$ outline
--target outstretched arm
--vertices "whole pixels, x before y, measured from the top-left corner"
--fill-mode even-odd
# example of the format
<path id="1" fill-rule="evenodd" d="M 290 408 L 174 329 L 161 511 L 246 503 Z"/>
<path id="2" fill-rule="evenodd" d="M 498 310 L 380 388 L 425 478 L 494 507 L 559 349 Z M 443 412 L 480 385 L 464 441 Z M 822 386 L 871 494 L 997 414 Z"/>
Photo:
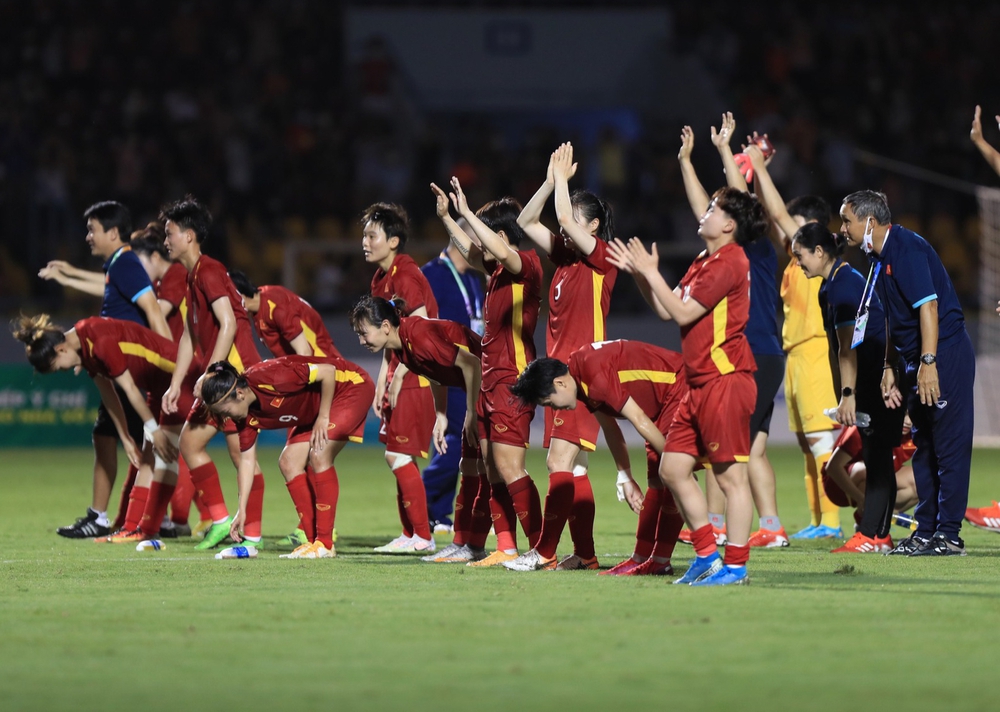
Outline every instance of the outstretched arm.
<path id="1" fill-rule="evenodd" d="M 485 251 L 490 253 L 506 270 L 516 275 L 521 274 L 522 264 L 519 253 L 508 245 L 501 237 L 478 218 L 470 208 L 459 181 L 456 177 L 452 176 L 450 198 L 459 215 L 466 220 Z"/>
<path id="2" fill-rule="evenodd" d="M 683 126 L 681 136 L 681 146 L 678 156 L 683 181 L 688 200 L 695 217 L 700 220 L 708 208 L 710 198 L 697 176 L 690 158 L 694 144 L 694 133 L 690 126 Z"/>
<path id="3" fill-rule="evenodd" d="M 545 204 L 554 189 L 553 170 L 553 160 L 555 153 L 554 151 L 549 160 L 546 175 L 546 179 L 522 210 L 517 220 L 518 224 L 529 238 L 534 243 L 548 254 L 553 250 L 553 233 L 539 221 Z"/>
<path id="4" fill-rule="evenodd" d="M 718 150 L 722 159 L 728 186 L 744 192 L 748 191 L 747 184 L 736 163 L 730 146 L 730 142 L 735 132 L 736 123 L 731 112 L 726 112 L 722 117 L 721 128 L 716 132 L 715 126 L 711 127 L 711 140 Z"/>
<path id="5" fill-rule="evenodd" d="M 482 265 L 482 250 L 450 215 L 448 197 L 442 189 L 432 182 L 430 186 L 436 198 L 436 213 L 444 225 L 450 240 L 473 268 L 481 271 L 485 271 Z"/>
<path id="6" fill-rule="evenodd" d="M 759 195 L 769 216 L 785 235 L 785 240 L 790 242 L 799 227 L 789 214 L 782 198 L 769 175 L 763 153 L 757 145 L 751 144 L 746 147 L 745 152 L 750 159 L 754 171 L 755 181 L 759 188 Z"/>
<path id="7" fill-rule="evenodd" d="M 978 104 L 975 109 L 974 117 L 970 134 L 970 138 L 993 170 L 1000 175 L 1000 153 L 987 142 L 983 135 L 981 121 L 981 108 Z M 1000 115 L 996 115 L 996 120 L 1000 125 Z"/>
<path id="8" fill-rule="evenodd" d="M 555 206 L 557 218 L 563 233 L 570 238 L 583 255 L 590 256 L 596 247 L 597 238 L 577 223 L 574 217 L 568 185 L 568 180 L 574 176 L 578 166 L 573 161 L 573 149 L 571 144 L 565 143 L 559 147 L 554 155 L 553 164 L 553 175 L 555 186 Z"/>
<path id="9" fill-rule="evenodd" d="M 105 277 L 103 273 L 83 270 L 72 266 L 61 260 L 52 260 L 38 272 L 38 276 L 46 280 L 53 280 L 65 287 L 69 287 L 93 296 L 103 297 L 105 288 L 104 281 Z"/>
<path id="10" fill-rule="evenodd" d="M 633 271 L 641 275 L 648 284 L 652 294 L 666 313 L 682 327 L 695 322 L 710 310 L 693 298 L 684 300 L 677 291 L 669 287 L 659 272 L 658 263 L 658 251 L 655 243 L 651 245 L 651 250 L 647 251 L 642 242 L 636 237 L 632 237 L 627 246 L 616 238 L 608 260 L 624 271 Z"/>

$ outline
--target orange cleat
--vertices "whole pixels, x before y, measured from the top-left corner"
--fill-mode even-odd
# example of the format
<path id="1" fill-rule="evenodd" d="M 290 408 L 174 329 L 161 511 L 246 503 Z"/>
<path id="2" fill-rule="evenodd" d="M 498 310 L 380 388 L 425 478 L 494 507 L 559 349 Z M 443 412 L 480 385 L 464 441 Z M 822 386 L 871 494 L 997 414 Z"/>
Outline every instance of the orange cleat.
<path id="1" fill-rule="evenodd" d="M 780 530 L 776 531 L 761 529 L 755 532 L 750 536 L 748 544 L 751 547 L 770 548 L 789 547 L 789 540 L 787 534 L 782 526 Z"/>
<path id="2" fill-rule="evenodd" d="M 637 567 L 642 565 L 643 562 L 638 562 L 631 558 L 630 558 L 617 564 L 608 570 L 600 572 L 598 575 L 608 575 L 612 576 L 623 575 L 630 575 L 630 572 Z"/>
<path id="3" fill-rule="evenodd" d="M 651 557 L 640 564 L 624 575 L 635 576 L 640 576 L 644 575 L 655 576 L 674 575 L 673 567 L 669 561 L 663 563 L 657 562 Z"/>
<path id="4" fill-rule="evenodd" d="M 715 536 L 715 541 L 717 546 L 725 546 L 727 539 L 726 528 L 725 524 L 722 528 L 715 527 L 713 524 L 713 533 Z M 691 532 L 688 528 L 683 528 L 678 535 L 678 542 L 683 544 L 692 545 Z"/>
<path id="5" fill-rule="evenodd" d="M 894 548 L 894 544 L 891 538 L 888 534 L 887 536 L 880 538 L 876 537 L 875 540 L 876 544 L 879 548 L 879 553 L 888 553 Z"/>
<path id="6" fill-rule="evenodd" d="M 860 532 L 856 532 L 844 545 L 832 550 L 831 553 L 883 553 L 882 544 L 883 539 L 878 541 L 864 535 Z"/>
<path id="7" fill-rule="evenodd" d="M 1000 532 L 1000 505 L 997 501 L 993 501 L 991 506 L 978 508 L 967 508 L 965 514 L 965 519 L 972 525 L 985 530 L 995 532 Z"/>

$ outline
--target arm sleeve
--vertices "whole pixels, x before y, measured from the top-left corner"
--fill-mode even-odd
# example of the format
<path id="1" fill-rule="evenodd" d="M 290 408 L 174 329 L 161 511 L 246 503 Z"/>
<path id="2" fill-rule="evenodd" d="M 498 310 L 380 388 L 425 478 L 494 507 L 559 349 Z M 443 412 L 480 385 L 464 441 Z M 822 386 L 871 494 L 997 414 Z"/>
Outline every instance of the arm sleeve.
<path id="1" fill-rule="evenodd" d="M 205 295 L 207 304 L 210 305 L 221 298 L 230 296 L 229 287 L 229 277 L 224 268 L 219 263 L 208 263 L 199 270 L 198 277 L 201 287 L 201 291 Z"/>
<path id="2" fill-rule="evenodd" d="M 119 346 L 116 338 L 109 336 L 98 337 L 93 346 L 92 352 L 94 357 L 104 365 L 106 374 L 110 378 L 114 379 L 123 374 L 127 369 L 126 359 Z"/>
<path id="3" fill-rule="evenodd" d="M 937 299 L 927 255 L 921 249 L 908 249 L 900 251 L 899 257 L 894 258 L 891 268 L 895 279 L 904 297 L 911 307 L 915 309 L 927 302 Z"/>
<path id="4" fill-rule="evenodd" d="M 295 304 L 283 301 L 274 302 L 273 311 L 270 307 L 271 302 L 268 303 L 269 312 L 268 315 L 270 319 L 274 324 L 283 338 L 290 342 L 302 333 L 302 319 Z"/>
<path id="5" fill-rule="evenodd" d="M 179 274 L 172 269 L 168 271 L 160 285 L 160 289 L 157 296 L 173 305 L 178 310 L 186 295 L 187 289 L 187 283 L 186 274 Z"/>
<path id="6" fill-rule="evenodd" d="M 393 279 L 393 297 L 400 297 L 405 301 L 408 314 L 422 307 L 428 307 L 425 290 L 429 292 L 429 285 L 420 270 L 406 270 L 401 272 Z"/>
<path id="7" fill-rule="evenodd" d="M 125 251 L 120 256 L 111 266 L 108 273 L 109 282 L 124 296 L 134 304 L 145 292 L 152 291 L 152 285 L 146 272 L 137 256 L 130 251 Z"/>
<path id="8" fill-rule="evenodd" d="M 831 284 L 828 290 L 828 301 L 832 305 L 834 321 L 834 329 L 855 324 L 858 310 L 863 294 L 864 289 L 862 285 L 860 291 L 845 282 L 838 281 Z"/>
<path id="9" fill-rule="evenodd" d="M 245 423 L 241 425 L 237 424 L 240 449 L 242 453 L 250 449 L 257 442 L 259 431 L 255 428 L 246 423 Z"/>
<path id="10" fill-rule="evenodd" d="M 589 256 L 583 256 L 582 258 L 585 264 L 601 274 L 606 274 L 616 269 L 608 260 L 608 248 L 606 243 L 602 240 L 597 238 L 595 248 Z"/>
<path id="11" fill-rule="evenodd" d="M 710 311 L 739 286 L 741 282 L 745 282 L 745 288 L 749 290 L 749 281 L 747 273 L 737 274 L 734 266 L 727 261 L 716 259 L 708 262 L 700 271 L 690 286 L 689 295 Z"/>

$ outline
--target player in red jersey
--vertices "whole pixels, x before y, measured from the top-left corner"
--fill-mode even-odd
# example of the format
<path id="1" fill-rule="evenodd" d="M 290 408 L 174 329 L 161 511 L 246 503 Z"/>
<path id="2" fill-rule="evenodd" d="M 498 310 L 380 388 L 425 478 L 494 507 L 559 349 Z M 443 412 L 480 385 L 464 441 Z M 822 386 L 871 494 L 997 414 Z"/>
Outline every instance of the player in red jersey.
<path id="1" fill-rule="evenodd" d="M 631 475 L 618 474 L 620 494 L 639 515 L 634 556 L 603 573 L 614 575 L 665 575 L 673 573 L 670 558 L 683 522 L 673 498 L 660 479 L 658 468 L 665 441 L 663 433 L 667 432 L 678 405 L 688 390 L 683 372 L 683 360 L 680 354 L 637 341 L 618 340 L 594 343 L 573 351 L 566 363 L 550 358 L 535 360 L 520 376 L 511 391 L 524 402 L 547 406 L 559 411 L 574 410 L 580 402 L 600 420 L 606 434 L 617 432 L 617 438 L 607 437 L 615 460 L 628 465 L 628 451 L 614 418 L 628 419 L 646 441 L 648 486 L 645 497 Z M 514 570 L 526 571 L 555 568 L 555 541 L 545 542 L 547 530 L 543 530 L 542 539 L 535 550 L 503 565 Z"/>
<path id="2" fill-rule="evenodd" d="M 351 311 L 351 323 L 362 345 L 374 354 L 382 350 L 393 350 L 400 361 L 413 373 L 431 379 L 436 414 L 432 440 L 439 452 L 447 452 L 447 387 L 461 388 L 466 394 L 467 404 L 459 468 L 462 475 L 456 507 L 453 543 L 441 551 L 422 557 L 426 561 L 444 563 L 471 562 L 485 558 L 485 543 L 492 523 L 489 506 L 489 486 L 479 444 L 475 407 L 482 381 L 481 338 L 469 328 L 452 321 L 419 317 L 404 317 L 405 305 L 370 296 L 361 299 Z"/>
<path id="3" fill-rule="evenodd" d="M 518 556 L 513 521 L 518 519 L 532 549 L 536 545 L 541 527 L 541 507 L 537 489 L 525 469 L 525 455 L 535 409 L 520 403 L 509 391 L 520 373 L 535 356 L 533 335 L 539 313 L 542 276 L 540 260 L 534 250 L 518 250 L 525 234 L 516 221 L 523 208 L 511 197 L 489 203 L 473 214 L 457 178 L 452 177 L 450 198 L 460 216 L 465 219 L 479 242 L 475 242 L 449 214 L 449 197 L 438 186 L 430 184 L 437 200 L 436 211 L 453 242 L 470 264 L 488 274 L 485 304 L 485 331 L 482 343 L 483 380 L 477 403 L 478 434 L 491 486 L 491 508 L 499 548 L 483 561 L 470 562 L 470 566 L 495 566 Z"/>
<path id="4" fill-rule="evenodd" d="M 35 317 L 22 317 L 14 323 L 14 336 L 25 343 L 28 359 L 39 373 L 82 368 L 92 377 L 119 433 L 130 460 L 139 470 L 130 496 L 124 528 L 95 541 L 122 543 L 156 538 L 177 480 L 178 441 L 184 416 L 161 412 L 160 399 L 167 388 L 176 363 L 177 345 L 137 323 L 103 317 L 93 317 L 79 321 L 68 332 L 50 323 L 48 314 Z M 117 385 L 144 422 L 145 443 L 138 446 L 128 434 L 123 407 L 115 389 Z M 184 404 L 191 407 L 189 398 Z"/>
<path id="5" fill-rule="evenodd" d="M 288 482 L 295 479 L 311 468 L 308 475 L 312 491 L 312 518 L 306 522 L 309 542 L 279 558 L 298 559 L 334 558 L 333 531 L 339 494 L 339 483 L 334 463 L 337 455 L 349 441 L 360 442 L 368 409 L 374 395 L 374 385 L 365 371 L 347 360 L 331 357 L 321 359 L 295 355 L 281 357 L 252 365 L 241 374 L 228 362 L 214 362 L 201 380 L 202 399 L 213 413 L 235 421 L 241 450 L 238 472 L 239 510 L 231 524 L 230 537 L 245 545 L 231 547 L 217 554 L 215 558 L 251 558 L 257 555 L 255 544 L 246 541 L 247 512 L 257 468 L 256 441 L 261 429 L 289 429 L 288 439 L 279 459 L 279 467 Z"/>
<path id="6" fill-rule="evenodd" d="M 550 286 L 546 342 L 548 356 L 565 362 L 577 348 L 605 339 L 607 314 L 618 271 L 607 259 L 607 244 L 614 236 L 614 222 L 611 207 L 591 192 L 579 190 L 569 193 L 568 181 L 576 172 L 572 146 L 566 142 L 551 155 L 545 181 L 525 207 L 518 219 L 527 236 L 546 253 L 556 267 Z M 595 450 L 599 425 L 593 414 L 583 408 L 560 412 L 546 407 L 544 447 L 548 448 L 549 490 L 545 501 L 542 540 L 558 540 L 568 520 L 575 551 L 558 564 L 557 569 L 598 568 L 593 539 L 594 497 L 588 475 L 588 452 Z M 560 230 L 556 235 L 539 221 L 544 205 L 553 193 Z"/>
<path id="7" fill-rule="evenodd" d="M 374 412 L 383 419 L 379 437 L 386 445 L 385 458 L 397 481 L 397 504 L 402 527 L 401 535 L 375 551 L 381 553 L 433 552 L 436 548 L 430 528 L 425 491 L 420 471 L 413 458 L 427 458 L 433 423 L 433 398 L 427 380 L 411 374 L 386 350 L 376 385 Z M 401 298 L 408 306 L 410 316 L 438 317 L 437 303 L 427 280 L 414 260 L 403 252 L 408 235 L 408 218 L 401 206 L 376 202 L 362 215 L 363 233 L 362 245 L 366 262 L 378 265 L 371 283 L 371 295 L 388 299 Z"/>
<path id="8" fill-rule="evenodd" d="M 163 396 L 163 408 L 168 413 L 176 412 L 182 389 L 193 389 L 197 378 L 209 364 L 222 360 L 229 360 L 239 372 L 260 360 L 253 339 L 251 326 L 242 300 L 221 263 L 202 253 L 201 247 L 211 228 L 211 213 L 191 196 L 163 207 L 159 217 L 165 224 L 165 242 L 170 258 L 182 264 L 188 271 L 187 316 L 178 349 L 177 367 L 168 390 Z M 217 469 L 206 450 L 207 444 L 222 427 L 196 399 L 181 435 L 180 448 L 196 488 L 208 507 L 213 523 L 196 549 L 214 549 L 229 533 L 230 518 L 223 495 Z M 263 476 L 258 467 L 247 511 L 247 539 L 259 542 L 264 485 Z M 238 446 L 234 433 L 226 431 L 231 457 Z"/>
<path id="9" fill-rule="evenodd" d="M 678 409 L 671 427 L 659 473 L 673 494 L 690 527 L 697 558 L 679 582 L 697 585 L 725 585 L 745 581 L 753 506 L 747 472 L 750 447 L 749 421 L 757 399 L 753 373 L 756 366 L 744 332 L 749 318 L 750 298 L 749 260 L 741 247 L 762 236 L 766 227 L 766 211 L 753 195 L 729 187 L 717 190 L 700 222 L 699 234 L 708 246 L 696 259 L 674 291 L 660 276 L 655 242 L 650 253 L 636 237 L 626 245 L 617 239 L 612 246 L 612 261 L 622 269 L 635 274 L 641 291 L 661 318 L 675 320 L 680 327 L 686 375 L 690 389 Z M 700 458 L 708 460 L 727 501 L 727 541 L 724 562 L 719 556 L 705 498 L 693 474 Z"/>

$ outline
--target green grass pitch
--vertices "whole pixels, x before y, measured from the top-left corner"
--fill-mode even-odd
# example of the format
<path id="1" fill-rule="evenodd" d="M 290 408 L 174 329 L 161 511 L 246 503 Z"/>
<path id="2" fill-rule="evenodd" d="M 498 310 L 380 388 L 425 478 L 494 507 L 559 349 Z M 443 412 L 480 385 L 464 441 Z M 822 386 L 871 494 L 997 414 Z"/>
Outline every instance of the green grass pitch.
<path id="1" fill-rule="evenodd" d="M 663 579 L 598 577 L 592 572 L 513 572 L 421 563 L 416 558 L 373 555 L 370 549 L 398 535 L 393 481 L 378 449 L 352 447 L 341 455 L 338 559 L 306 562 L 279 560 L 274 541 L 294 528 L 295 516 L 276 467 L 276 449 L 263 450 L 260 458 L 267 477 L 264 529 L 269 545 L 256 561 L 217 561 L 180 539 L 160 553 L 61 539 L 53 531 L 79 516 L 89 499 L 90 455 L 85 449 L 3 451 L 0 504 L 0 709 L 7 710 L 395 710 L 851 710 L 996 710 L 996 643 L 1000 626 L 1000 535 L 965 528 L 969 557 L 930 560 L 828 555 L 829 543 L 803 543 L 784 550 L 753 551 L 750 587 L 704 590 L 675 586 Z M 614 498 L 614 468 L 605 452 L 591 462 L 597 503 L 596 543 L 602 565 L 613 565 L 631 552 L 636 517 Z M 807 524 L 800 454 L 791 448 L 773 448 L 781 514 L 789 532 Z M 1000 452 L 975 453 L 971 503 L 980 505 L 1000 496 Z M 544 494 L 544 452 L 529 451 L 529 467 Z M 236 480 L 226 466 L 222 477 L 232 503 Z M 682 571 L 691 549 L 680 546 L 674 560 Z M 567 532 L 559 553 L 570 551 Z"/>

